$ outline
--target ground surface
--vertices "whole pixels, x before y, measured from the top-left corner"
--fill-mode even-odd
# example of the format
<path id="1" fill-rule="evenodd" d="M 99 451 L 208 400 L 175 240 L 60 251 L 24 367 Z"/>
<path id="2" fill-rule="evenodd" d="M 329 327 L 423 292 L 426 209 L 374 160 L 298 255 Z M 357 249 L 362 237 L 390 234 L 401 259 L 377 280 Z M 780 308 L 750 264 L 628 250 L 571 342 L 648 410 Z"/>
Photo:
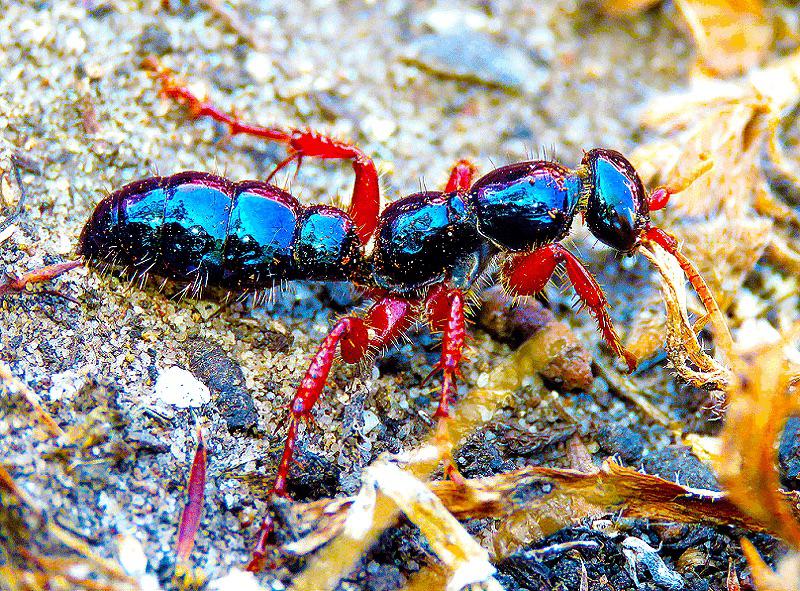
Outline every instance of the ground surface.
<path id="1" fill-rule="evenodd" d="M 652 95 L 683 86 L 691 63 L 691 48 L 667 7 L 615 22 L 571 1 L 477 3 L 468 8 L 442 3 L 431 8 L 412 2 L 234 2 L 227 9 L 247 27 L 237 32 L 205 3 L 50 1 L 6 4 L 0 16 L 0 163 L 8 171 L 12 154 L 20 155 L 28 200 L 25 216 L 1 236 L 0 267 L 13 273 L 70 258 L 85 219 L 105 193 L 134 179 L 188 169 L 219 171 L 233 179 L 264 178 L 284 153 L 281 147 L 243 138 L 226 139 L 225 130 L 207 121 L 187 122 L 182 109 L 163 101 L 139 63 L 152 53 L 222 105 L 254 121 L 321 128 L 356 139 L 381 167 L 386 199 L 443 184 L 453 162 L 468 156 L 482 171 L 544 151 L 576 165 L 584 148 L 603 146 L 627 151 L 637 142 L 637 109 Z M 284 410 L 317 343 L 354 297 L 339 286 L 300 285 L 279 294 L 268 304 L 178 301 L 150 286 L 143 290 L 93 272 L 75 271 L 57 286 L 80 303 L 48 295 L 5 299 L 0 310 L 0 357 L 43 401 L 65 427 L 80 424 L 96 406 L 110 405 L 117 417 L 107 446 L 72 463 L 46 461 L 25 416 L 8 412 L 0 420 L 0 457 L 16 478 L 63 522 L 113 555 L 112 535 L 127 531 L 142 541 L 152 570 L 168 586 L 177 523 L 199 415 L 205 418 L 210 454 L 208 502 L 194 556 L 212 579 L 245 562 L 283 436 Z M 438 355 L 434 341 L 423 329 L 375 369 L 339 368 L 303 439 L 301 458 L 313 476 L 296 478 L 295 495 L 304 498 L 356 492 L 360 470 L 380 453 L 410 448 L 429 432 L 435 401 L 434 387 L 420 384 Z M 533 434 L 551 431 L 579 432 L 598 459 L 617 452 L 624 461 L 699 486 L 714 486 L 712 475 L 696 460 L 671 451 L 668 430 L 648 423 L 600 378 L 588 393 L 561 394 L 573 414 L 568 420 L 545 405 L 536 409 L 509 408 L 497 418 L 485 441 L 478 437 L 461 457 L 464 473 L 488 473 L 534 462 L 565 467 L 562 438 L 534 450 L 490 444 L 509 425 Z M 617 262 L 577 232 L 575 245 L 607 286 L 621 328 L 636 308 L 632 293 L 655 288 L 642 264 Z M 407 526 L 407 542 L 387 540 L 375 561 L 353 577 L 353 586 L 374 589 L 396 588 L 426 553 Z M 641 378 L 665 411 L 699 431 L 713 431 L 702 411 L 703 394 L 677 386 L 658 363 Z M 308 203 L 347 199 L 351 184 L 350 167 L 306 162 L 290 189 Z M 154 384 L 167 368 L 178 365 L 212 386 L 212 402 L 196 409 L 180 409 L 157 399 Z M 471 383 L 510 350 L 476 327 L 464 381 Z M 569 311 L 569 299 L 552 290 L 551 306 L 608 365 L 615 362 L 592 345 L 598 341 L 587 315 Z M 698 535 L 709 541 L 708 583 L 720 589 L 732 539 L 712 530 Z M 501 564 L 507 589 L 522 588 L 536 577 L 508 561 Z M 641 523 L 630 526 L 656 548 L 666 538 Z M 605 559 L 606 574 L 623 571 L 619 552 Z M 680 535 L 662 553 L 673 562 L 682 552 Z M 551 575 L 569 581 L 568 566 L 552 566 Z M 13 207 L 15 192 L 5 187 L 6 212 Z M 467 52 L 461 60 L 441 47 Z M 622 575 L 615 589 L 632 584 Z"/>

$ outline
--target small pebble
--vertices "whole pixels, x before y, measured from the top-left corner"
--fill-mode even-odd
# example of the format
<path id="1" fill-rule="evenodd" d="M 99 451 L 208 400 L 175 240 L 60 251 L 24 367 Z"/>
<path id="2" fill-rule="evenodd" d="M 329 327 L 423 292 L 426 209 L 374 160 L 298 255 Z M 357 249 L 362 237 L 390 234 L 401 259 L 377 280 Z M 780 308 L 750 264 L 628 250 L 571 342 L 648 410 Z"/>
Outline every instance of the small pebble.
<path id="1" fill-rule="evenodd" d="M 262 589 L 253 573 L 234 568 L 224 576 L 209 582 L 207 587 L 209 591 L 230 591 L 235 589 L 237 591 L 262 591 Z"/>
<path id="2" fill-rule="evenodd" d="M 368 410 L 363 412 L 363 421 L 362 434 L 366 434 L 373 430 L 376 427 L 380 425 L 380 421 L 376 414 Z"/>
<path id="3" fill-rule="evenodd" d="M 655 584 L 669 591 L 678 591 L 684 588 L 686 584 L 682 576 L 666 565 L 655 549 L 639 538 L 629 537 L 621 543 L 622 551 L 628 562 L 630 573 L 637 587 L 639 586 L 636 574 L 636 564 L 641 563 L 647 568 Z"/>
<path id="4" fill-rule="evenodd" d="M 134 536 L 126 533 L 116 536 L 117 551 L 120 563 L 130 576 L 142 576 L 146 571 L 148 561 L 141 543 Z"/>
<path id="5" fill-rule="evenodd" d="M 162 402 L 182 408 L 199 407 L 209 402 L 211 398 L 209 388 L 201 382 L 190 372 L 177 366 L 171 366 L 161 370 L 155 385 L 155 396 Z"/>
<path id="6" fill-rule="evenodd" d="M 462 29 L 439 34 L 425 35 L 412 42 L 404 57 L 406 61 L 445 77 L 463 79 L 515 92 L 535 94 L 539 91 L 548 79 L 547 71 L 533 64 L 525 53 L 510 45 L 500 45 L 489 36 L 483 33 Z"/>

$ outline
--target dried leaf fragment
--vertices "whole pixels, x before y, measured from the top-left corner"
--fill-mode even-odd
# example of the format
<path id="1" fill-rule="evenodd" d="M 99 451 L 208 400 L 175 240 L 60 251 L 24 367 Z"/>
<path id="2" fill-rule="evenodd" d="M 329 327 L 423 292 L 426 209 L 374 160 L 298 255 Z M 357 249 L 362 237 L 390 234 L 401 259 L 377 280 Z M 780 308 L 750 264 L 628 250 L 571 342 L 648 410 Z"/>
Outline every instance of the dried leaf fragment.
<path id="1" fill-rule="evenodd" d="M 667 312 L 667 338 L 665 348 L 676 371 L 685 380 L 700 388 L 725 390 L 731 382 L 732 378 L 729 370 L 707 354 L 698 341 L 693 327 L 688 318 L 686 307 L 686 294 L 683 273 L 670 255 L 656 245 L 640 250 L 653 264 L 659 272 L 663 296 Z M 724 319 L 718 319 L 716 323 L 722 325 L 715 333 L 718 337 L 720 331 L 724 331 L 722 337 L 730 339 Z"/>
<path id="2" fill-rule="evenodd" d="M 743 552 L 751 569 L 751 574 L 756 591 L 798 591 L 800 578 L 800 558 L 796 553 L 787 558 L 781 566 L 780 573 L 774 571 L 766 564 L 750 541 L 742 538 L 741 543 Z"/>
<path id="3" fill-rule="evenodd" d="M 729 405 L 721 438 L 722 446 L 716 465 L 720 481 L 739 508 L 767 530 L 782 538 L 795 548 L 800 548 L 800 523 L 793 511 L 793 506 L 780 491 L 780 480 L 777 465 L 777 441 L 788 418 L 800 411 L 796 388 L 791 385 L 792 373 L 784 351 L 785 342 L 760 348 L 744 356 L 737 366 L 738 378 L 729 391 Z"/>
<path id="4" fill-rule="evenodd" d="M 503 525 L 526 522 L 537 525 L 527 530 L 537 535 L 495 546 L 494 557 L 499 558 L 512 553 L 521 546 L 591 515 L 619 512 L 626 516 L 690 523 L 731 524 L 759 531 L 764 530 L 755 520 L 740 511 L 724 493 L 686 487 L 657 476 L 645 474 L 607 460 L 598 471 L 588 472 L 542 467 L 530 467 L 491 477 L 467 480 L 464 488 L 450 481 L 430 482 L 428 487 L 456 519 L 503 518 Z M 298 504 L 293 507 L 294 518 L 303 528 L 312 530 L 306 537 L 282 548 L 285 552 L 298 555 L 300 550 L 310 551 L 339 534 L 344 527 L 345 516 L 363 515 L 363 510 L 357 509 L 357 499 L 325 499 L 304 505 Z M 420 456 L 419 461 L 428 461 Z"/>
<path id="5" fill-rule="evenodd" d="M 770 48 L 774 35 L 773 25 L 766 17 L 762 0 L 675 0 L 676 5 L 695 42 L 699 58 L 705 70 L 712 74 L 724 77 L 741 73 L 758 63 Z M 613 16 L 627 15 L 645 10 L 656 4 L 658 0 L 602 0 L 603 11 Z"/>
<path id="6" fill-rule="evenodd" d="M 774 33 L 770 21 L 766 18 L 761 0 L 676 0 L 675 5 L 680 11 L 693 36 L 699 56 L 707 70 L 716 75 L 725 76 L 740 74 L 756 64 L 770 47 Z"/>

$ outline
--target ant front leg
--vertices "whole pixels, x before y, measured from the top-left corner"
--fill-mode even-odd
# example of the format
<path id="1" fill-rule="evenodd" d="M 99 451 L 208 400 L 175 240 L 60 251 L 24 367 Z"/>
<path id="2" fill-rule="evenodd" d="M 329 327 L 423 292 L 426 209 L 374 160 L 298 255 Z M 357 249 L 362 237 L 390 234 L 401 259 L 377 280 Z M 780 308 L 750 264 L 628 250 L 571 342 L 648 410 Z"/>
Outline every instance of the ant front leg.
<path id="1" fill-rule="evenodd" d="M 443 332 L 441 359 L 425 379 L 426 382 L 436 371 L 442 371 L 442 381 L 439 404 L 434 415 L 438 420 L 437 433 L 437 441 L 442 451 L 442 455 L 445 462 L 445 476 L 463 485 L 464 481 L 457 468 L 452 457 L 453 445 L 449 435 L 448 422 L 451 417 L 451 406 L 456 394 L 456 376 L 462 377 L 459 367 L 466 340 L 464 309 L 464 295 L 460 290 L 449 288 L 444 285 L 438 285 L 429 292 L 425 304 L 426 311 L 432 330 Z"/>
<path id="2" fill-rule="evenodd" d="M 309 129 L 284 129 L 276 127 L 267 127 L 242 121 L 236 114 L 226 112 L 212 103 L 197 96 L 186 86 L 177 81 L 173 73 L 152 57 L 144 61 L 144 67 L 154 72 L 161 84 L 161 94 L 186 106 L 192 119 L 205 116 L 228 126 L 231 135 L 244 134 L 288 145 L 290 155 L 276 166 L 268 178 L 267 183 L 280 170 L 294 160 L 298 160 L 298 169 L 303 157 L 350 160 L 355 174 L 354 188 L 348 211 L 355 224 L 363 245 L 368 242 L 377 226 L 380 209 L 380 191 L 376 166 L 372 159 L 359 148 L 350 142 L 336 139 Z"/>
<path id="3" fill-rule="evenodd" d="M 469 190 L 472 185 L 475 176 L 477 172 L 477 168 L 468 159 L 462 159 L 453 167 L 447 184 L 445 190 L 446 193 L 455 192 L 465 192 Z"/>
<path id="4" fill-rule="evenodd" d="M 673 193 L 667 187 L 659 187 L 651 192 L 648 198 L 648 211 L 654 211 L 662 209 L 668 204 L 670 198 Z"/>
<path id="5" fill-rule="evenodd" d="M 47 282 L 71 270 L 83 265 L 83 260 L 74 260 L 48 266 L 28 272 L 20 277 L 10 279 L 5 283 L 0 285 L 0 297 L 9 293 L 27 293 L 25 288 L 29 285 L 34 285 Z M 74 298 L 56 291 L 49 290 L 45 290 L 44 293 L 59 296 L 75 303 L 78 303 Z"/>
<path id="6" fill-rule="evenodd" d="M 594 317 L 602 336 L 611 349 L 625 361 L 629 372 L 633 372 L 637 364 L 636 357 L 623 347 L 613 325 L 607 309 L 608 304 L 600 286 L 591 274 L 576 257 L 559 244 L 552 244 L 527 253 L 513 255 L 503 265 L 504 285 L 515 295 L 534 295 L 543 290 L 553 273 L 557 265 L 561 263 L 565 265 L 568 277 L 581 301 L 589 310 Z"/>
<path id="7" fill-rule="evenodd" d="M 290 405 L 289 425 L 284 448 L 271 494 L 286 497 L 288 476 L 297 440 L 299 424 L 310 416 L 313 407 L 321 395 L 331 370 L 338 345 L 343 362 L 353 364 L 363 361 L 370 348 L 379 348 L 389 345 L 411 326 L 411 315 L 417 302 L 401 298 L 386 296 L 371 307 L 363 319 L 353 316 L 340 319 L 319 347 Z M 247 569 L 254 572 L 261 569 L 266 553 L 269 537 L 275 527 L 272 518 L 267 514 L 262 523 L 258 538 Z"/>

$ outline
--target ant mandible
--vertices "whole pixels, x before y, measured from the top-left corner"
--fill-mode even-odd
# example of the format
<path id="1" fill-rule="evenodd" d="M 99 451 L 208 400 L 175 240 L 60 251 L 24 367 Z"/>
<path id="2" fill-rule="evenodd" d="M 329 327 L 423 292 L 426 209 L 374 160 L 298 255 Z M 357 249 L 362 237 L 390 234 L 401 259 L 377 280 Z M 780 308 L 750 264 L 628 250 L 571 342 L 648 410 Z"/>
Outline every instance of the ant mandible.
<path id="1" fill-rule="evenodd" d="M 424 191 L 401 198 L 382 210 L 378 178 L 374 161 L 355 145 L 310 130 L 273 128 L 249 124 L 197 97 L 154 60 L 147 64 L 161 82 L 161 94 L 186 106 L 191 117 L 207 116 L 228 126 L 231 134 L 245 134 L 288 145 L 289 154 L 266 181 L 234 182 L 214 174 L 192 171 L 148 178 L 122 187 L 100 201 L 81 233 L 75 260 L 36 270 L 0 286 L 0 294 L 23 291 L 27 285 L 44 282 L 80 265 L 105 265 L 168 278 L 194 286 L 197 297 L 205 285 L 236 291 L 264 289 L 288 280 L 350 281 L 374 301 L 363 316 L 349 315 L 337 321 L 316 352 L 289 407 L 288 434 L 271 493 L 284 496 L 300 423 L 309 416 L 324 388 L 338 348 L 344 363 L 356 363 L 394 343 L 418 317 L 424 317 L 434 331 L 443 333 L 440 359 L 431 373 L 443 374 L 437 411 L 438 437 L 447 477 L 461 480 L 453 462 L 447 428 L 466 336 L 464 307 L 466 295 L 497 258 L 504 287 L 513 295 L 528 296 L 542 292 L 557 266 L 562 265 L 580 300 L 594 317 L 604 341 L 632 372 L 638 361 L 623 347 L 609 317 L 606 298 L 594 277 L 561 243 L 579 212 L 595 237 L 622 254 L 632 254 L 645 243 L 655 242 L 675 257 L 709 312 L 716 307 L 710 292 L 673 237 L 651 223 L 649 212 L 665 207 L 672 192 L 663 186 L 648 194 L 632 164 L 616 150 L 590 149 L 574 171 L 552 161 L 527 161 L 500 167 L 475 181 L 476 169 L 467 159 L 457 162 L 443 191 Z M 278 169 L 307 157 L 350 160 L 355 174 L 354 190 L 347 210 L 325 205 L 303 206 L 295 197 L 269 182 Z M 257 570 L 265 556 L 272 520 L 265 517 L 249 569 Z"/>

